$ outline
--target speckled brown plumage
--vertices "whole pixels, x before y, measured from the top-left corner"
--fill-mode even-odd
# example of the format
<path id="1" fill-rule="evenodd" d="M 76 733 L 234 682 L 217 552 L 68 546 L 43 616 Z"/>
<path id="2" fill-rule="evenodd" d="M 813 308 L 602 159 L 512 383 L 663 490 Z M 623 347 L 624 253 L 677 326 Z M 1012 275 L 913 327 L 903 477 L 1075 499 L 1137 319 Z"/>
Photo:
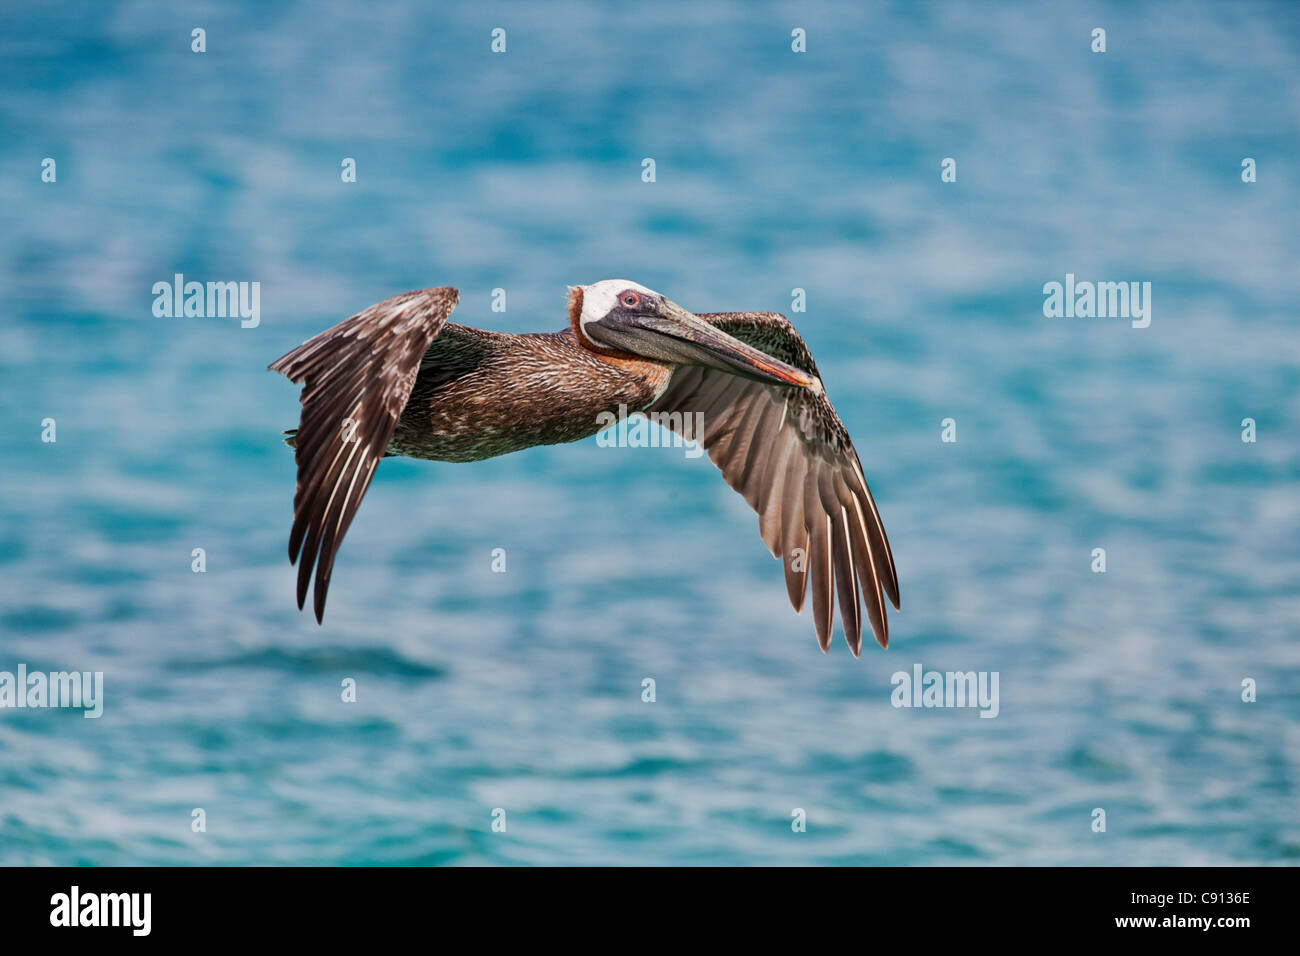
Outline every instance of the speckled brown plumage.
<path id="1" fill-rule="evenodd" d="M 790 601 L 798 611 L 811 590 L 815 628 L 823 651 L 828 647 L 837 597 L 848 646 L 859 655 L 862 623 L 858 587 L 867 601 L 867 619 L 881 646 L 889 644 L 884 598 L 899 606 L 897 577 L 884 529 L 848 433 L 829 402 L 808 347 L 785 317 L 775 313 L 722 313 L 696 316 L 742 343 L 803 373 L 801 388 L 742 378 L 720 368 L 669 363 L 599 347 L 582 329 L 583 289 L 571 289 L 569 328 L 554 333 L 521 335 L 481 330 L 447 322 L 459 296 L 452 288 L 405 293 L 369 308 L 307 341 L 269 366 L 303 385 L 300 426 L 290 437 L 299 470 L 288 553 L 299 564 L 298 603 L 302 608 L 315 566 L 314 611 L 321 620 L 336 552 L 382 456 L 393 455 L 467 463 L 539 445 L 572 442 L 592 435 L 610 422 L 602 414 L 663 413 L 670 428 L 704 419 L 703 445 L 725 479 L 758 512 L 761 538 L 783 562 Z"/>
<path id="2" fill-rule="evenodd" d="M 513 334 L 485 331 L 447 323 L 424 356 L 416 382 L 389 446 L 390 454 L 457 462 L 477 461 L 539 445 L 569 443 L 599 432 L 600 413 L 643 410 L 663 388 L 672 372 L 667 364 L 650 362 L 629 363 L 596 355 L 579 346 L 571 330 L 540 334 Z"/>

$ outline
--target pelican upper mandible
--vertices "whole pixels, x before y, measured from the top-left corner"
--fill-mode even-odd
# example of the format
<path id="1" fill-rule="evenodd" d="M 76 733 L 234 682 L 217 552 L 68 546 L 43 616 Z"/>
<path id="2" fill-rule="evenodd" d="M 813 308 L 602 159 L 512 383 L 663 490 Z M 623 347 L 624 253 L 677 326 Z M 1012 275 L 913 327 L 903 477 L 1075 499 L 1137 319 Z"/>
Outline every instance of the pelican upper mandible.
<path id="1" fill-rule="evenodd" d="M 315 568 L 314 611 L 321 622 L 336 553 L 382 457 L 396 455 L 451 462 L 477 461 L 529 447 L 578 441 L 608 426 L 610 414 L 665 413 L 663 421 L 703 421 L 702 444 L 727 481 L 757 511 L 762 541 L 783 564 L 789 599 L 798 612 L 810 590 L 815 628 L 822 651 L 829 649 L 836 595 L 845 637 L 855 657 L 860 654 L 862 621 L 859 587 L 872 631 L 883 648 L 889 646 L 885 596 L 899 608 L 898 582 L 888 540 L 851 440 L 826 395 L 811 353 L 789 321 L 780 313 L 693 313 L 636 282 L 612 279 L 570 288 L 569 327 L 554 333 L 512 335 L 448 323 L 459 293 L 448 287 L 412 291 L 378 303 L 310 339 L 268 366 L 302 385 L 300 424 L 285 441 L 296 450 L 297 478 L 288 556 L 298 565 L 297 598 L 301 609 Z"/>

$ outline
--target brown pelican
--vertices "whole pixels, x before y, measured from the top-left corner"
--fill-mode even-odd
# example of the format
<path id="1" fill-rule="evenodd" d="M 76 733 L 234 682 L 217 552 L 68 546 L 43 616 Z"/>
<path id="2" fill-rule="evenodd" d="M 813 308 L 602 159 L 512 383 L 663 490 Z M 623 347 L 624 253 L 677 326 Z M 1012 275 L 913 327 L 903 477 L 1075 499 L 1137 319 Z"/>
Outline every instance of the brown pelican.
<path id="1" fill-rule="evenodd" d="M 303 387 L 299 427 L 285 440 L 295 451 L 297 478 L 288 556 L 298 564 L 297 599 L 302 609 L 315 565 L 314 611 L 321 622 L 335 556 L 381 458 L 392 455 L 456 462 L 476 461 L 537 445 L 573 442 L 597 433 L 613 414 L 666 413 L 669 424 L 703 418 L 702 444 L 729 484 L 758 512 L 760 535 L 772 554 L 782 560 L 789 599 L 798 613 L 809 589 L 820 648 L 829 649 L 836 592 L 845 636 L 855 657 L 861 653 L 860 585 L 874 637 L 888 647 L 885 595 L 899 608 L 898 582 L 888 541 L 852 442 L 826 396 L 808 346 L 780 313 L 691 313 L 659 294 L 626 279 L 570 288 L 569 328 L 549 334 L 507 334 L 448 323 L 459 293 L 450 287 L 411 291 L 377 304 L 310 339 L 269 366 Z"/>

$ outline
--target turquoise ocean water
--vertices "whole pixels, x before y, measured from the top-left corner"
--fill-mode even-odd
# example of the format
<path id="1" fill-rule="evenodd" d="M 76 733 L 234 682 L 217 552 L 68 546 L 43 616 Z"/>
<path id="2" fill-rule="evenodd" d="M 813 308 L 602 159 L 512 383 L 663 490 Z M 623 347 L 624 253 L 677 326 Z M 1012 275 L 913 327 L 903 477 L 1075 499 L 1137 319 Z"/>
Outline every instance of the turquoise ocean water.
<path id="1" fill-rule="evenodd" d="M 1300 860 L 1300 13 L 1297 4 L 469 4 L 53 3 L 0 13 L 0 667 L 104 672 L 105 714 L 0 709 L 0 864 L 347 864 L 1287 864 Z M 340 553 L 324 628 L 296 610 L 286 548 L 295 471 L 278 432 L 297 423 L 297 390 L 264 366 L 312 333 L 398 291 L 451 283 L 463 292 L 456 321 L 516 332 L 562 326 L 565 285 L 630 277 L 695 310 L 783 310 L 803 288 L 808 311 L 795 315 L 862 458 L 895 549 L 903 600 L 888 650 L 818 652 L 808 613 L 795 617 L 748 508 L 707 462 L 673 449 L 597 447 L 595 439 L 465 466 L 386 460 Z M 1000 674 L 1000 714 L 891 707 L 891 674 L 914 666 Z M 261 283 L 261 321 L 154 318 L 151 287 L 174 276 Z M 1151 282 L 1151 322 L 1044 317 L 1042 285 L 1066 278 Z M 1092 28 L 1107 29 L 1107 52 L 1090 51 Z M 340 182 L 342 158 L 356 159 L 357 182 Z M 190 52 L 193 28 L 206 29 L 206 54 Z M 806 29 L 807 53 L 791 52 L 792 29 Z"/>

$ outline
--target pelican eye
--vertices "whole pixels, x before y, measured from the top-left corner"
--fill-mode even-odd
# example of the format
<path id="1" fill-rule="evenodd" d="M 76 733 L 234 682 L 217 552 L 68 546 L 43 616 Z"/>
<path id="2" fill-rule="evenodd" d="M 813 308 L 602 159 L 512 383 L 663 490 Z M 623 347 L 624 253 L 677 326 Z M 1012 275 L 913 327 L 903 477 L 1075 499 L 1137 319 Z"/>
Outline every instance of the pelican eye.
<path id="1" fill-rule="evenodd" d="M 624 293 L 621 299 L 622 304 L 628 308 L 634 308 L 640 305 L 641 300 L 639 295 L 633 292 L 629 291 Z"/>

